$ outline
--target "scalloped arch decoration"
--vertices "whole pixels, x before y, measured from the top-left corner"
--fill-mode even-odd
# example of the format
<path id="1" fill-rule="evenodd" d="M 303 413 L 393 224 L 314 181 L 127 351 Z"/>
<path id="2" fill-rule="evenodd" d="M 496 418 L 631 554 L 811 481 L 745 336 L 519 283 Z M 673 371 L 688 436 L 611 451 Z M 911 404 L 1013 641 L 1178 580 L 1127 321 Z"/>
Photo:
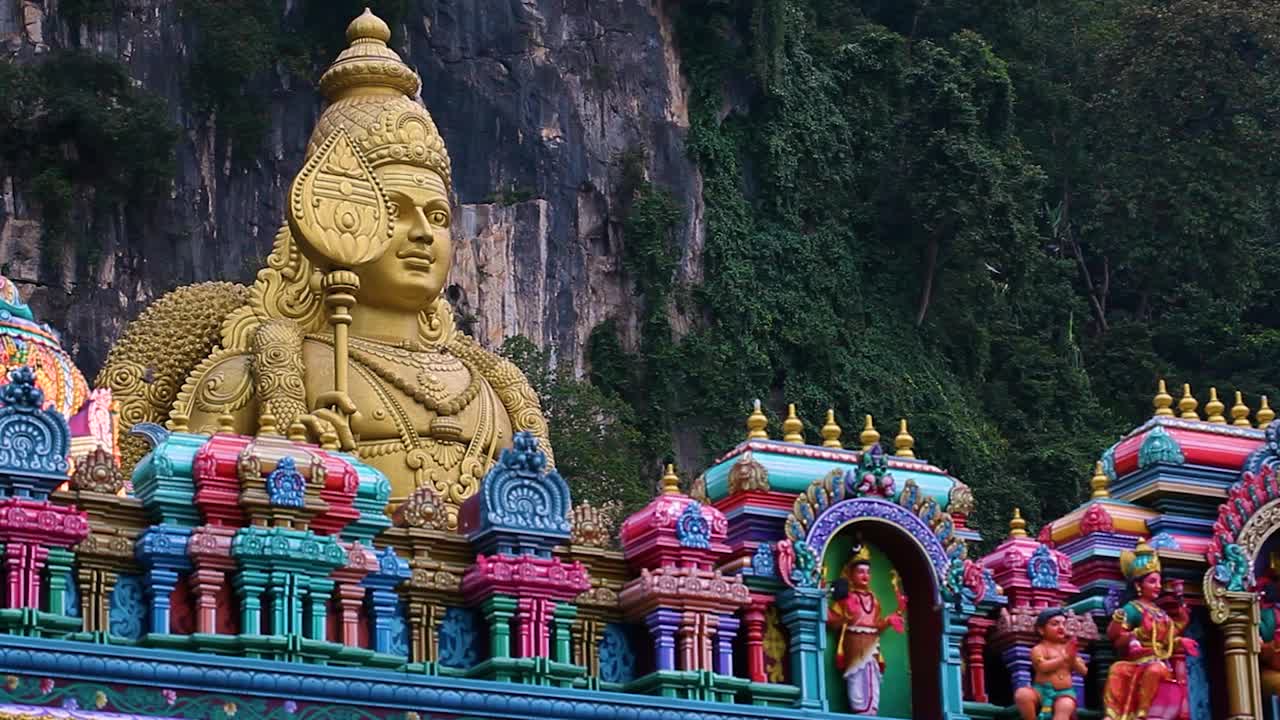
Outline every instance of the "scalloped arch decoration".
<path id="1" fill-rule="evenodd" d="M 1265 442 L 1246 459 L 1240 477 L 1228 490 L 1226 500 L 1221 504 L 1212 530 L 1213 538 L 1206 552 L 1209 567 L 1204 576 L 1205 597 L 1213 622 L 1222 623 L 1227 617 L 1226 592 L 1249 584 L 1249 576 L 1264 542 L 1280 528 L 1280 423 L 1273 423 L 1266 429 Z"/>

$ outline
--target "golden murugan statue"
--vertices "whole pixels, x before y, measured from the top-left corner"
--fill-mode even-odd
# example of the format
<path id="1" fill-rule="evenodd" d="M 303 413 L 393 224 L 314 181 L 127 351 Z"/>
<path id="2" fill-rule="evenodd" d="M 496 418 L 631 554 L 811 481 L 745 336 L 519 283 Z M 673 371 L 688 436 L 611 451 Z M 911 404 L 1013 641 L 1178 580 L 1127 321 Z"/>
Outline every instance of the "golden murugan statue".
<path id="1" fill-rule="evenodd" d="M 534 433 L 550 456 L 546 425 L 535 393 L 515 365 L 485 350 L 455 327 L 452 309 L 441 296 L 451 263 L 450 160 L 432 119 L 417 97 L 421 80 L 388 45 L 390 28 L 367 10 L 346 29 L 349 45 L 321 77 L 320 88 L 328 101 L 309 142 L 305 164 L 291 185 L 286 222 L 278 231 L 272 251 L 251 289 L 229 283 L 208 283 L 180 288 L 162 298 L 133 322 L 111 352 L 97 384 L 114 390 L 125 428 L 140 422 L 167 422 L 171 429 L 207 433 L 284 434 L 353 453 L 391 478 L 393 504 L 426 484 L 446 502 L 452 527 L 461 501 L 473 494 L 499 451 L 522 429 Z M 132 437 L 122 449 L 131 468 L 146 447 Z"/>

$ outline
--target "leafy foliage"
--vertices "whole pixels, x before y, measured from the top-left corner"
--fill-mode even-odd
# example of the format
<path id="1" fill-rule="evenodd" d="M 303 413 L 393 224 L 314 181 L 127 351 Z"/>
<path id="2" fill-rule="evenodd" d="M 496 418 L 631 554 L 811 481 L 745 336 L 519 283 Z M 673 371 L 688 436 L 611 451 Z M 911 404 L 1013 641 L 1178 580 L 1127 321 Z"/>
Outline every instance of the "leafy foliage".
<path id="1" fill-rule="evenodd" d="M 130 201 L 144 202 L 165 188 L 173 172 L 173 147 L 177 134 L 161 100 L 134 86 L 124 67 L 114 60 L 87 52 L 69 51 L 53 53 L 30 65 L 0 61 L 0 158 L 13 175 L 26 179 L 26 190 L 41 206 L 46 236 L 45 262 L 57 263 L 65 246 L 71 245 L 81 260 L 93 265 L 99 253 L 91 232 L 82 232 L 74 242 L 70 239 L 74 199 L 88 195 L 99 208 Z"/>

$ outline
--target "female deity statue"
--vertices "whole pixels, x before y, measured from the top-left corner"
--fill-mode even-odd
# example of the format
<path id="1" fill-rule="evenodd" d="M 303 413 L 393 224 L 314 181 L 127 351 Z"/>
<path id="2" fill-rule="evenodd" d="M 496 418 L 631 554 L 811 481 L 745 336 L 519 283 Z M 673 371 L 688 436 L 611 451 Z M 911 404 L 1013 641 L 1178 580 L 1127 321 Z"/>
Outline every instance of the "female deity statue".
<path id="1" fill-rule="evenodd" d="M 452 310 L 442 296 L 452 261 L 450 159 L 430 114 L 417 98 L 421 80 L 388 45 L 389 27 L 367 10 L 347 27 L 348 46 L 319 80 L 328 104 L 311 136 L 303 168 L 291 186 L 286 221 L 278 231 L 273 250 L 251 288 L 216 282 L 182 288 L 161 299 L 132 324 L 113 350 L 97 382 L 115 392 L 126 428 L 140 422 L 167 422 L 174 431 L 280 434 L 352 453 L 389 476 L 394 504 L 422 485 L 431 486 L 445 503 L 451 528 L 462 500 L 474 493 L 499 451 L 521 430 L 532 431 L 551 460 L 546 425 L 535 394 L 518 368 L 484 349 L 455 328 Z M 126 465 L 134 464 L 145 450 L 135 439 L 125 448 Z"/>
<path id="2" fill-rule="evenodd" d="M 1104 691 L 1104 703 L 1108 720 L 1136 720 L 1140 718 L 1176 718 L 1186 697 L 1185 687 L 1180 685 L 1170 661 L 1179 644 L 1195 654 L 1195 642 L 1180 636 L 1190 621 L 1188 609 L 1180 594 L 1175 597 L 1176 609 L 1173 615 L 1156 603 L 1162 592 L 1161 566 L 1158 555 L 1144 540 L 1132 551 L 1123 552 L 1119 561 L 1128 585 L 1128 601 L 1115 611 L 1108 629 L 1108 638 L 1113 642 L 1120 660 L 1111 665 Z"/>
<path id="3" fill-rule="evenodd" d="M 828 627 L 838 632 L 836 663 L 845 679 L 851 714 L 878 714 L 881 680 L 885 663 L 879 651 L 879 637 L 889 626 L 899 633 L 904 630 L 903 610 L 906 606 L 906 598 L 899 595 L 899 610 L 887 617 L 883 617 L 879 601 L 871 590 L 871 560 L 868 547 L 863 545 L 853 555 L 834 584 L 832 602 L 828 612 Z"/>

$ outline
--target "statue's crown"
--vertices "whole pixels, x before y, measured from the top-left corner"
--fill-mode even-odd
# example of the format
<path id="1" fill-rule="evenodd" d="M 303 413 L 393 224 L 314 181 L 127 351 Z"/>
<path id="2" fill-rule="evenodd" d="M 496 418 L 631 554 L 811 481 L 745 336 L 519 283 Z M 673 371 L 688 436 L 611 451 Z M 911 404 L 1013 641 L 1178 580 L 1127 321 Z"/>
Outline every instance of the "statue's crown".
<path id="1" fill-rule="evenodd" d="M 1122 572 L 1127 580 L 1132 581 L 1152 573 L 1161 573 L 1161 564 L 1157 552 L 1149 545 L 1145 539 L 1141 539 L 1133 551 L 1123 551 L 1120 556 L 1120 563 Z"/>
<path id="2" fill-rule="evenodd" d="M 348 45 L 320 78 L 320 90 L 330 104 L 321 115 L 308 145 L 307 156 L 314 154 L 337 128 L 345 129 L 372 168 L 392 163 L 402 163 L 436 171 L 448 187 L 451 183 L 451 165 L 444 143 L 428 111 L 416 98 L 421 86 L 420 77 L 387 45 L 392 35 L 389 26 L 367 9 L 349 24 L 346 34 Z"/>

